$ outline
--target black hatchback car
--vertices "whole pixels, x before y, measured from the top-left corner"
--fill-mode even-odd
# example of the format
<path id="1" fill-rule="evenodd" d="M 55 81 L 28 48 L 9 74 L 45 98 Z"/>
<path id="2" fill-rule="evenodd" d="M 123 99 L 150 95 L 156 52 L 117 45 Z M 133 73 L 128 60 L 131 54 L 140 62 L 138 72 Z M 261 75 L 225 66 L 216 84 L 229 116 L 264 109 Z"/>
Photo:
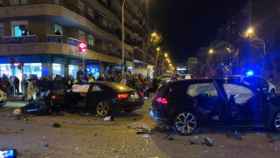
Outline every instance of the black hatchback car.
<path id="1" fill-rule="evenodd" d="M 86 112 L 95 112 L 99 116 L 104 117 L 111 114 L 114 110 L 119 111 L 132 112 L 142 107 L 144 103 L 144 98 L 136 91 L 122 84 L 109 82 L 95 82 L 90 84 L 85 84 L 73 85 L 72 89 L 67 91 L 65 94 L 64 99 L 65 108 L 71 109 L 84 108 L 86 109 Z"/>
<path id="2" fill-rule="evenodd" d="M 190 135 L 200 126 L 210 125 L 238 127 L 263 127 L 276 130 L 280 133 L 280 98 L 268 92 L 255 89 L 239 82 L 234 82 L 234 80 L 218 79 L 219 80 L 204 79 L 199 80 L 186 80 L 171 82 L 161 87 L 156 94 L 153 100 L 150 115 L 157 123 L 172 126 L 182 135 Z"/>

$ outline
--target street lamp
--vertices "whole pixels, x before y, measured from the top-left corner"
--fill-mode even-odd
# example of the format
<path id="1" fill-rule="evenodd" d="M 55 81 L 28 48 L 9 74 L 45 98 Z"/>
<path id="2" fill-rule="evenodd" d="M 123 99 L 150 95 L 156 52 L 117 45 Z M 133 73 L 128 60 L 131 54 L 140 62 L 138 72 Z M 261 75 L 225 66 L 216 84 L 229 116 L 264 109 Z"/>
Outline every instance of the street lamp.
<path id="1" fill-rule="evenodd" d="M 160 47 L 157 47 L 156 50 L 158 53 L 162 50 L 161 49 Z"/>
<path id="2" fill-rule="evenodd" d="M 249 38 L 255 35 L 255 28 L 252 26 L 251 26 L 247 28 L 247 31 L 246 29 L 244 36 L 245 34 L 245 37 Z"/>
<path id="3" fill-rule="evenodd" d="M 209 55 L 214 54 L 214 52 L 215 52 L 213 48 L 210 48 L 208 52 L 208 54 L 211 54 Z"/>
<path id="4" fill-rule="evenodd" d="M 152 32 L 150 35 L 150 41 L 152 44 L 156 44 L 155 45 L 159 43 L 161 39 L 160 35 L 156 32 Z"/>
<path id="5" fill-rule="evenodd" d="M 169 57 L 168 53 L 164 53 L 165 58 L 168 58 Z"/>
<path id="6" fill-rule="evenodd" d="M 263 47 L 263 54 L 265 57 L 266 53 L 266 44 L 265 40 L 262 39 L 256 36 L 256 32 L 254 27 L 253 26 L 249 26 L 251 27 L 248 27 L 244 34 L 245 36 L 245 38 L 252 39 L 250 38 L 255 37 L 253 40 L 260 42 L 261 42 L 261 43 Z"/>
<path id="7" fill-rule="evenodd" d="M 126 67 L 125 63 L 126 65 L 125 60 L 125 14 L 124 16 L 125 12 L 124 14 L 125 10 L 125 6 L 126 0 L 123 0 L 122 5 L 122 77 L 124 80 L 125 76 L 125 65 Z"/>

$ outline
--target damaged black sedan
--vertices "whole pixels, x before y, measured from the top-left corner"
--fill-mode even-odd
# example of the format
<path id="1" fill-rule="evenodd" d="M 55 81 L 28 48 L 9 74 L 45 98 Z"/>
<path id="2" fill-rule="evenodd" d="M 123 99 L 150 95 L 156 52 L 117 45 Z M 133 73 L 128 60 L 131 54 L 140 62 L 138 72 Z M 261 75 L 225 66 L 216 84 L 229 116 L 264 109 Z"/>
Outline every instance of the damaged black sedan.
<path id="1" fill-rule="evenodd" d="M 172 82 L 165 85 L 160 88 L 153 100 L 150 114 L 157 123 L 172 126 L 182 135 L 190 135 L 200 126 L 214 126 L 247 127 L 260 127 L 268 129 L 272 129 L 280 132 L 280 97 L 278 97 L 274 94 L 268 91 L 260 89 L 255 89 L 245 84 L 231 80 L 223 79 L 202 79 L 200 80 L 187 80 Z"/>
<path id="2" fill-rule="evenodd" d="M 122 111 L 130 113 L 142 107 L 144 103 L 144 99 L 142 95 L 135 90 L 130 88 L 125 85 L 119 83 L 107 82 L 103 82 L 96 82 L 89 84 L 81 84 L 73 85 L 72 89 L 66 92 L 64 98 L 64 105 L 66 109 L 74 109 L 83 108 L 87 112 L 95 113 L 99 116 L 103 117 L 113 114 L 111 113 Z"/>

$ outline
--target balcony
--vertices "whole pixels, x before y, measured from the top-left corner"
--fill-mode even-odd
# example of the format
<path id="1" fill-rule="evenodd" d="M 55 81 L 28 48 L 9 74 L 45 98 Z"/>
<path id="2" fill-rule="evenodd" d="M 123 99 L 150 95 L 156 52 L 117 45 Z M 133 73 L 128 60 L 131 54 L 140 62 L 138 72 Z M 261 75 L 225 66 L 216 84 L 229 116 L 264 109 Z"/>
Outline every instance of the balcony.
<path id="1" fill-rule="evenodd" d="M 98 22 L 94 19 L 90 19 L 86 16 L 85 12 L 80 12 L 76 6 L 69 6 L 68 4 L 64 3 L 60 5 L 54 4 L 50 1 L 48 1 L 48 4 L 33 4 L 21 6 L 12 6 L 0 7 L 0 19 L 10 18 L 21 17 L 27 17 L 42 16 L 53 17 L 60 20 L 60 21 L 64 21 L 67 26 L 70 27 L 79 27 L 86 28 L 87 31 L 90 32 L 94 33 L 97 37 L 104 39 L 111 40 L 119 44 L 117 45 L 121 45 L 121 42 L 119 38 L 115 35 L 112 34 L 117 31 L 113 30 L 109 30 L 109 32 L 106 27 L 102 27 L 101 28 L 102 24 L 100 21 Z M 126 44 L 127 49 L 132 49 L 132 47 L 131 46 Z"/>
<path id="2" fill-rule="evenodd" d="M 79 51 L 77 45 L 81 42 L 77 39 L 73 38 L 67 38 L 63 36 L 57 35 L 47 35 L 46 39 L 41 40 L 35 35 L 30 35 L 32 36 L 16 37 L 7 37 L 7 36 L 0 39 L 0 55 L 2 56 L 15 55 L 28 55 L 41 54 L 60 55 L 64 55 L 76 57 L 80 58 L 80 54 L 78 53 Z M 86 54 L 86 59 L 112 63 L 116 64 L 120 64 L 121 60 L 119 59 L 118 54 L 112 53 L 114 52 L 107 53 L 110 51 L 103 49 L 99 51 L 103 53 L 97 53 L 96 48 L 100 49 L 98 48 L 100 47 L 94 47 L 93 49 L 89 49 L 87 55 Z M 115 55 L 110 55 L 113 54 Z"/>
<path id="3" fill-rule="evenodd" d="M 0 44 L 8 44 L 8 43 L 12 44 L 27 43 L 31 43 L 38 42 L 39 40 L 37 36 L 35 35 L 27 35 L 29 36 L 19 37 L 15 37 L 5 36 L 1 38 L 0 39 Z"/>

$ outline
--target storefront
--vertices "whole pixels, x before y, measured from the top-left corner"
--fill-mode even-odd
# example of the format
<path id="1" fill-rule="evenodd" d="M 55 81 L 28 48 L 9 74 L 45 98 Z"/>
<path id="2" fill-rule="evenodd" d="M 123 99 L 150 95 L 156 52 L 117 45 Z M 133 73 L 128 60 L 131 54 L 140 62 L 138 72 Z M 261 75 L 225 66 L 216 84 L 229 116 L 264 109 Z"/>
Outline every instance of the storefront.
<path id="1" fill-rule="evenodd" d="M 65 65 L 63 64 L 57 63 L 53 63 L 52 66 L 52 75 L 53 79 L 55 76 L 59 76 L 64 77 L 65 75 Z"/>
<path id="2" fill-rule="evenodd" d="M 76 79 L 77 73 L 81 68 L 82 64 L 81 59 L 68 57 L 61 56 L 39 55 L 31 55 L 29 56 L 24 56 L 4 57 L 0 57 L 0 76 L 6 75 L 7 77 L 15 76 L 22 80 L 25 76 L 26 78 L 35 77 L 39 78 L 44 77 L 51 77 L 53 78 L 58 75 L 62 77 L 71 76 Z M 102 71 L 100 63 L 96 61 L 86 61 L 86 71 L 88 75 L 93 75 L 97 80 L 100 76 Z"/>
<path id="3" fill-rule="evenodd" d="M 70 64 L 72 65 L 68 65 L 68 75 L 74 78 L 75 80 L 77 76 L 77 72 L 79 71 L 79 65 Z"/>
<path id="4" fill-rule="evenodd" d="M 98 79 L 100 76 L 101 75 L 100 66 L 99 64 L 88 64 L 86 70 L 87 70 L 87 74 L 90 75 L 91 75 L 96 79 Z"/>

